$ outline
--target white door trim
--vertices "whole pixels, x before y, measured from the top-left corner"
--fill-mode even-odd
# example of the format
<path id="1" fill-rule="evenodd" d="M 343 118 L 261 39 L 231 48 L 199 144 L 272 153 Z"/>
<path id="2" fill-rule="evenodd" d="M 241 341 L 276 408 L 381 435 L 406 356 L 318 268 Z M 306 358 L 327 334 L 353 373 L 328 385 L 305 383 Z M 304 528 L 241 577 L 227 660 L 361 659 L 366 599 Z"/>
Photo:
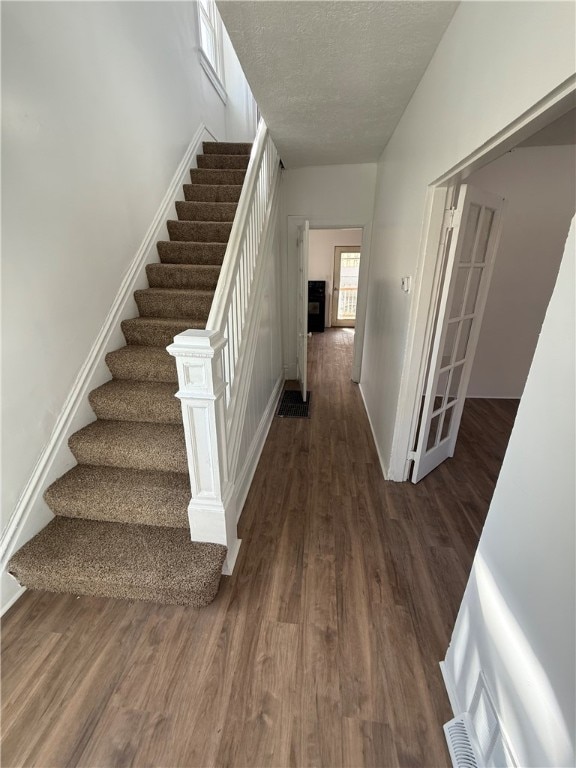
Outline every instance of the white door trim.
<path id="1" fill-rule="evenodd" d="M 441 265 L 446 210 L 450 209 L 457 196 L 460 184 L 474 171 L 499 157 L 523 140 L 575 107 L 576 75 L 571 77 L 484 144 L 432 182 L 428 188 L 415 283 L 416 287 L 410 313 L 405 354 L 400 386 L 388 476 L 389 480 L 404 481 L 408 479 L 411 462 L 410 453 L 413 445 L 432 334 L 439 289 L 438 281 Z"/>
<path id="2" fill-rule="evenodd" d="M 308 356 L 307 352 L 308 336 L 308 284 L 309 252 L 309 222 L 307 219 L 298 230 L 298 299 L 297 322 L 297 378 L 299 382 L 303 402 L 307 401 L 307 362 Z"/>

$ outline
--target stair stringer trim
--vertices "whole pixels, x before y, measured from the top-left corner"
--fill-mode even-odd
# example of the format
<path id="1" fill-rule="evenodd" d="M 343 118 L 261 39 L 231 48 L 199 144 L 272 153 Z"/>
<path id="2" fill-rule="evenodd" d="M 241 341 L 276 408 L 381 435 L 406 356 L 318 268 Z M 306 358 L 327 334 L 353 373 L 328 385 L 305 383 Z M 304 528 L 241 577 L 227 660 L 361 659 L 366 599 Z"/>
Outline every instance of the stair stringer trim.
<path id="1" fill-rule="evenodd" d="M 7 564 L 13 554 L 48 524 L 54 516 L 44 501 L 42 494 L 48 486 L 77 463 L 66 444 L 70 435 L 93 421 L 95 417 L 88 401 L 88 393 L 112 378 L 104 360 L 107 354 L 125 345 L 120 323 L 125 319 L 137 316 L 138 312 L 133 295 L 135 290 L 148 287 L 145 267 L 148 263 L 159 262 L 156 245 L 159 240 L 168 240 L 166 220 L 174 217 L 175 202 L 183 199 L 183 185 L 188 182 L 190 168 L 196 167 L 196 155 L 202 151 L 202 142 L 218 140 L 205 124 L 201 122 L 179 164 L 161 203 L 138 249 L 127 270 L 107 316 L 61 410 L 49 439 L 39 458 L 19 500 L 8 525 L 0 540 L 0 617 L 19 599 L 25 590 L 6 570 Z"/>

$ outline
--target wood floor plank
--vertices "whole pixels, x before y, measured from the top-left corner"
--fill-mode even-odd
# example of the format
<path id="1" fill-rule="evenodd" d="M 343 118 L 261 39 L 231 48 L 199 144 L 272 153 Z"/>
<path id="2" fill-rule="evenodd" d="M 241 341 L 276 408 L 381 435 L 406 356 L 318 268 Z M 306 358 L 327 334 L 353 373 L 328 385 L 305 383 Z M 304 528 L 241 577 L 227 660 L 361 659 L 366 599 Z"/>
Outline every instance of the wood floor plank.
<path id="1" fill-rule="evenodd" d="M 152 717 L 151 713 L 113 707 L 108 707 L 104 711 L 93 732 L 85 750 L 73 764 L 79 768 L 93 768 L 97 766 L 105 766 L 109 768 L 122 768 L 133 765 L 145 730 Z"/>
<path id="2" fill-rule="evenodd" d="M 346 768 L 356 768 L 360 766 L 367 768 L 402 768 L 395 749 L 393 731 L 389 725 L 376 722 L 365 721 L 346 717 L 343 721 L 343 750 L 342 765 Z"/>
<path id="3" fill-rule="evenodd" d="M 217 600 L 202 610 L 28 591 L 7 613 L 2 626 L 3 695 L 1 757 L 2 766 L 106 768 L 131 765 L 137 768 L 373 767 L 449 766 L 441 725 L 452 715 L 437 664 L 444 655 L 516 413 L 517 401 L 468 400 L 455 456 L 417 484 L 385 482 L 358 387 L 350 381 L 353 335 L 349 329 L 331 329 L 310 339 L 309 378 L 312 399 L 309 419 L 274 418 L 239 524 L 242 545 L 233 577 L 223 578 Z"/>
<path id="4" fill-rule="evenodd" d="M 290 724 L 293 718 L 294 690 L 296 679 L 298 644 L 298 627 L 294 624 L 265 621 L 261 624 L 255 644 L 252 662 L 249 671 L 242 669 L 236 677 L 224 726 L 219 750 L 215 760 L 215 765 L 261 766 L 265 768 L 281 765 L 288 765 L 290 746 Z M 239 733 L 243 734 L 242 739 L 237 738 Z"/>
<path id="5" fill-rule="evenodd" d="M 298 715 L 292 725 L 290 760 L 286 765 L 302 767 L 323 766 L 340 767 L 342 760 L 342 709 L 340 687 L 338 632 L 336 624 L 317 625 L 313 623 L 303 623 L 300 627 L 300 633 L 298 645 L 298 659 L 297 682 L 295 693 L 295 711 Z"/>

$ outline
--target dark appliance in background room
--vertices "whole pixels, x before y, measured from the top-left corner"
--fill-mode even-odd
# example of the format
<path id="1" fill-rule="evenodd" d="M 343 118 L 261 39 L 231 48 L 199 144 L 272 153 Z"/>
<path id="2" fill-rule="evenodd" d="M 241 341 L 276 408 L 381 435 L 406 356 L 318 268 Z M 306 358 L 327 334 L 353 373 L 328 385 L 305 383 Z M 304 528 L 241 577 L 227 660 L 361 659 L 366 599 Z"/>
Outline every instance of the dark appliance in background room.
<path id="1" fill-rule="evenodd" d="M 308 332 L 324 332 L 325 328 L 325 296 L 326 292 L 325 285 L 325 281 L 308 281 Z"/>

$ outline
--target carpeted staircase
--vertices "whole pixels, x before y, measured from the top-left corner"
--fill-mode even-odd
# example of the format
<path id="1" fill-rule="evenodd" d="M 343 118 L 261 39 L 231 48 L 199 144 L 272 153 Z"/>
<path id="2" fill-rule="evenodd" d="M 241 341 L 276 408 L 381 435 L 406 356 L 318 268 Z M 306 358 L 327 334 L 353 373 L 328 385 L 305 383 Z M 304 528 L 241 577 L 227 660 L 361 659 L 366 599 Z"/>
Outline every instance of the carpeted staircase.
<path id="1" fill-rule="evenodd" d="M 247 167 L 251 144 L 210 143 L 203 144 L 204 154 L 198 156 L 198 167 L 191 170 L 191 184 L 184 185 L 185 201 L 175 203 L 178 220 L 167 222 L 170 241 L 157 243 L 160 262 L 147 265 L 149 288 L 134 293 L 140 316 L 121 322 L 127 345 L 105 357 L 113 379 L 90 393 L 89 401 L 98 419 L 71 436 L 68 444 L 79 464 L 46 489 L 44 499 L 57 517 L 12 557 L 8 569 L 23 585 L 35 589 L 199 606 L 211 603 L 217 592 L 226 551 L 223 545 L 190 542 L 187 512 L 190 490 L 180 405 L 175 395 L 178 383 L 175 362 L 165 349 L 175 335 L 190 328 L 205 328 Z"/>

